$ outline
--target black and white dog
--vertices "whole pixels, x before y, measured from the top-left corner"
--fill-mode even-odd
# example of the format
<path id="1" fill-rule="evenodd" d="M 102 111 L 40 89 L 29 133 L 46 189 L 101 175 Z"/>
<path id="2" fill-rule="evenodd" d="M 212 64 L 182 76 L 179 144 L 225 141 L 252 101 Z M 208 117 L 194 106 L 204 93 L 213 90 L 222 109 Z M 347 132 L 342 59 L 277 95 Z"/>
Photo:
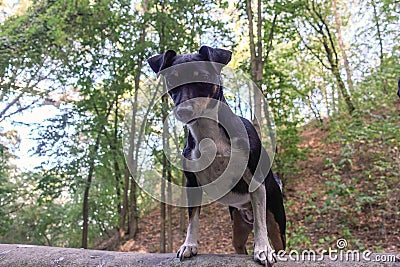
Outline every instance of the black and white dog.
<path id="1" fill-rule="evenodd" d="M 189 131 L 187 141 L 183 152 L 184 164 L 189 165 L 193 162 L 199 162 L 209 150 L 214 150 L 214 157 L 207 163 L 205 168 L 184 168 L 187 181 L 187 197 L 189 204 L 189 222 L 186 239 L 176 255 L 181 259 L 195 256 L 198 251 L 199 223 L 200 208 L 203 190 L 207 193 L 223 192 L 217 185 L 204 190 L 205 186 L 212 184 L 219 178 L 223 176 L 223 183 L 232 185 L 228 191 L 219 197 L 216 193 L 213 199 L 228 206 L 233 224 L 233 237 L 232 242 L 236 252 L 240 254 L 247 254 L 245 245 L 250 232 L 254 228 L 254 259 L 263 264 L 270 265 L 277 260 L 273 251 L 284 250 L 286 245 L 285 235 L 286 225 L 286 220 L 283 202 L 281 180 L 271 172 L 269 158 L 253 125 L 247 120 L 234 114 L 232 110 L 227 107 L 220 80 L 221 70 L 231 59 L 231 51 L 202 46 L 198 53 L 178 55 L 173 50 L 151 57 L 148 62 L 153 71 L 164 76 L 166 86 L 175 106 L 174 111 L 175 117 L 187 125 Z M 224 174 L 235 150 L 245 156 L 232 165 L 239 165 L 244 161 L 245 166 L 242 172 L 235 170 Z M 206 140 L 211 140 L 214 145 L 207 145 Z"/>

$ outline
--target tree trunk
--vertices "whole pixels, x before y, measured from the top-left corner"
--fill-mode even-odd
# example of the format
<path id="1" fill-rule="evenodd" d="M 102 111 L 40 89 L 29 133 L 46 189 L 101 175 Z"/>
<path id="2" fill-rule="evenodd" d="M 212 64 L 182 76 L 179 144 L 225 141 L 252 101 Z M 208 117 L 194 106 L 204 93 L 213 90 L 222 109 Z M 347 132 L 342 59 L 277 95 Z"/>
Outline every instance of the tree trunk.
<path id="1" fill-rule="evenodd" d="M 131 122 L 130 131 L 129 141 L 129 145 L 127 159 L 127 165 L 131 174 L 130 176 L 126 174 L 125 181 L 125 186 L 128 186 L 130 192 L 129 197 L 129 203 L 126 208 L 128 211 L 128 232 L 130 238 L 134 238 L 137 230 L 136 213 L 135 207 L 136 203 L 136 193 L 135 195 L 136 187 L 134 177 L 137 173 L 137 159 L 135 156 L 135 151 L 138 149 L 136 137 L 136 120 L 138 100 L 139 85 L 139 81 L 140 73 L 135 77 L 135 88 Z M 126 180 L 130 178 L 129 183 Z M 120 225 L 124 223 L 121 221 Z"/>
<path id="2" fill-rule="evenodd" d="M 261 0 L 257 0 L 257 15 L 258 19 L 257 24 L 257 48 L 256 46 L 256 42 L 254 38 L 253 27 L 253 20 L 254 20 L 251 2 L 251 0 L 246 0 L 246 12 L 248 19 L 248 27 L 250 44 L 251 68 L 251 74 L 252 80 L 257 87 L 261 89 L 261 82 L 263 74 L 262 44 L 261 35 L 261 28 L 262 24 L 261 15 Z M 254 113 L 253 124 L 259 136 L 261 137 L 260 121 L 259 123 L 256 118 L 261 118 L 261 112 L 262 108 L 260 96 L 254 93 Z M 253 89 L 253 91 L 258 89 Z"/>
<path id="3" fill-rule="evenodd" d="M 166 251 L 166 235 L 165 231 L 166 221 L 165 217 L 166 215 L 166 204 L 164 203 L 165 197 L 165 181 L 163 178 L 161 186 L 161 201 L 160 206 L 161 210 L 160 215 L 161 219 L 160 220 L 160 253 L 165 253 Z"/>
<path id="4" fill-rule="evenodd" d="M 262 90 L 262 81 L 264 69 L 264 65 L 268 60 L 269 53 L 272 48 L 275 27 L 278 14 L 276 13 L 273 18 L 267 42 L 268 46 L 265 58 L 263 55 L 262 24 L 262 0 L 257 0 L 257 48 L 255 43 L 253 29 L 253 15 L 251 3 L 251 0 L 246 0 L 246 12 L 248 19 L 251 62 L 251 74 L 252 80 L 259 90 L 261 90 L 260 94 L 254 94 L 254 105 L 253 124 L 260 138 L 261 138 L 261 122 L 256 120 L 262 118 L 262 111 L 266 115 L 267 119 L 266 123 L 268 128 L 270 138 L 273 145 L 275 145 L 276 140 L 270 118 L 270 113 L 267 104 L 262 104 L 263 91 Z M 253 87 L 253 91 L 258 90 Z"/>
<path id="5" fill-rule="evenodd" d="M 179 208 L 180 214 L 180 233 L 185 234 L 186 232 L 186 219 L 185 212 L 188 210 L 185 208 Z M 181 180 L 181 185 L 184 186 L 186 185 L 185 180 L 186 182 L 186 179 L 184 174 L 182 171 Z M 184 195 L 184 190 L 182 190 L 181 199 L 183 200 L 185 196 Z M 185 130 L 185 135 L 187 135 L 186 131 Z"/>
<path id="6" fill-rule="evenodd" d="M 132 115 L 132 119 L 130 133 L 130 142 L 128 154 L 128 165 L 131 171 L 130 184 L 129 207 L 128 226 L 129 238 L 133 239 L 138 231 L 137 199 L 136 192 L 137 185 L 135 180 L 136 174 L 137 176 L 139 146 L 141 139 L 140 132 L 136 141 L 135 136 L 137 131 L 136 120 L 138 101 L 138 96 L 140 84 L 140 79 L 143 62 L 143 53 L 139 58 L 137 65 L 137 74 L 134 80 L 134 99 Z M 145 40 L 147 24 L 147 19 L 145 19 L 140 35 L 139 41 L 139 45 L 143 46 Z M 143 1 L 143 13 L 147 12 L 148 8 L 148 0 Z M 144 120 L 142 124 L 146 122 Z"/>
<path id="7" fill-rule="evenodd" d="M 343 61 L 347 77 L 347 83 L 351 92 L 353 92 L 354 87 L 353 84 L 351 72 L 346 52 L 341 32 L 341 23 L 340 14 L 338 14 L 336 0 L 332 0 L 334 15 L 335 17 L 336 27 L 338 38 L 339 48 L 340 48 L 343 59 Z"/>
<path id="8" fill-rule="evenodd" d="M 129 223 L 129 238 L 134 239 L 136 234 L 138 230 L 138 223 L 137 206 L 136 187 L 137 187 L 136 182 L 132 176 L 130 186 L 130 205 L 129 212 L 130 210 Z"/>
<path id="9" fill-rule="evenodd" d="M 99 132 L 97 136 L 93 152 L 92 151 L 91 159 L 89 163 L 89 167 L 88 176 L 85 187 L 83 201 L 83 211 L 82 218 L 83 216 L 82 238 L 82 242 L 81 247 L 85 249 L 87 249 L 88 245 L 88 241 L 89 219 L 89 193 L 91 184 L 93 179 L 94 169 L 94 163 L 95 159 L 94 155 L 96 155 L 99 147 L 100 142 L 100 138 L 102 131 Z"/>
<path id="10" fill-rule="evenodd" d="M 121 198 L 121 174 L 120 167 L 118 161 L 120 158 L 119 148 L 118 143 L 119 145 L 120 141 L 118 137 L 118 129 L 119 129 L 118 125 L 119 109 L 119 105 L 118 101 L 119 95 L 120 94 L 116 93 L 114 101 L 115 108 L 114 112 L 114 129 L 113 140 L 110 146 L 113 152 L 114 157 L 113 161 L 114 169 L 114 175 L 116 180 L 115 191 L 116 189 L 117 200 L 117 204 L 116 202 L 118 215 L 120 215 L 122 211 Z"/>
<path id="11" fill-rule="evenodd" d="M 124 183 L 123 190 L 123 202 L 120 215 L 119 224 L 119 237 L 120 239 L 124 238 L 128 230 L 126 226 L 127 226 L 126 222 L 128 211 L 128 194 L 130 183 L 129 185 L 130 179 L 130 173 L 127 164 L 125 167 Z"/>
<path id="12" fill-rule="evenodd" d="M 172 210 L 173 206 L 172 205 L 168 205 L 167 216 L 168 220 L 167 223 L 167 227 L 168 245 L 167 243 L 168 251 L 166 252 L 173 252 L 173 243 L 172 224 Z M 169 163 L 166 164 L 168 164 L 167 177 L 168 183 L 169 181 L 167 188 L 167 195 L 168 203 L 171 203 L 172 201 L 172 189 L 171 184 L 172 180 L 171 167 Z"/>
<path id="13" fill-rule="evenodd" d="M 166 250 L 166 210 L 165 197 L 166 181 L 168 178 L 168 162 L 165 153 L 164 152 L 162 156 L 162 160 L 161 195 L 161 201 L 160 206 L 161 210 L 160 231 L 160 252 L 165 254 Z M 164 123 L 164 127 L 168 127 L 166 120 L 167 119 L 168 95 L 166 94 L 162 96 L 162 122 Z M 164 149 L 167 145 L 168 141 L 166 138 L 167 135 L 163 133 L 162 139 L 163 147 Z"/>
<path id="14" fill-rule="evenodd" d="M 340 92 L 343 97 L 348 109 L 350 115 L 355 109 L 350 96 L 342 79 L 339 72 L 339 69 L 335 68 L 332 68 L 332 71 L 336 80 Z"/>
<path id="15" fill-rule="evenodd" d="M 379 68 L 382 84 L 383 85 L 382 89 L 385 94 L 387 93 L 387 81 L 385 77 L 384 78 L 383 63 L 384 59 L 383 50 L 383 43 L 381 29 L 379 22 L 380 20 L 378 13 L 376 4 L 374 0 L 371 0 L 371 4 L 373 8 L 373 13 L 376 30 L 379 43 L 379 49 L 380 53 L 379 54 L 380 64 Z"/>
<path id="16" fill-rule="evenodd" d="M 313 1 L 311 6 L 304 6 L 309 11 L 311 16 L 318 20 L 315 26 L 312 21 L 307 21 L 310 25 L 316 32 L 320 37 L 321 43 L 325 51 L 325 55 L 330 65 L 325 64 L 323 59 L 305 42 L 303 41 L 306 47 L 318 60 L 326 69 L 330 70 L 335 79 L 339 89 L 340 93 L 343 97 L 350 116 L 355 109 L 349 93 L 340 75 L 339 65 L 339 59 L 337 51 L 335 45 L 334 37 L 331 33 L 330 26 L 327 22 L 326 18 L 321 12 L 321 6 L 317 6 L 317 2 Z M 300 31 L 299 33 L 300 37 L 302 38 Z"/>

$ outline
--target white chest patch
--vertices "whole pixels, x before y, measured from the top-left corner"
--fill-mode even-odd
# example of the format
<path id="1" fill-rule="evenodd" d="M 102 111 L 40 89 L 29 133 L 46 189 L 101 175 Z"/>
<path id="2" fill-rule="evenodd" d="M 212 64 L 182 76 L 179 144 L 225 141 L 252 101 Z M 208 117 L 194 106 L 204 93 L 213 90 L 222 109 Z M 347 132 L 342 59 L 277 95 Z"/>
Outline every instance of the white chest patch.
<path id="1" fill-rule="evenodd" d="M 222 130 L 216 125 L 207 120 L 202 121 L 200 120 L 189 128 L 196 142 L 196 147 L 192 150 L 191 159 L 196 160 L 203 157 L 208 157 L 205 152 L 203 156 L 200 151 L 208 151 L 215 150 L 215 157 L 200 162 L 209 162 L 204 168 L 199 168 L 194 173 L 200 186 L 204 186 L 203 189 L 208 196 L 223 204 L 235 207 L 241 209 L 245 209 L 251 207 L 250 197 L 249 193 L 240 194 L 231 192 L 240 179 L 244 179 L 249 184 L 252 177 L 251 173 L 247 166 L 248 157 L 242 158 L 234 156 L 234 160 L 231 159 L 231 147 L 229 139 Z M 209 147 L 207 143 L 201 147 L 200 142 L 205 139 L 212 140 L 213 145 Z M 208 187 L 206 186 L 211 183 L 213 184 Z"/>
<path id="2" fill-rule="evenodd" d="M 250 170 L 246 169 L 243 175 L 235 173 L 230 174 L 223 174 L 228 161 L 229 161 L 229 157 L 225 157 L 220 159 L 217 158 L 208 168 L 195 174 L 199 184 L 203 186 L 215 181 L 223 175 L 222 181 L 224 188 L 226 184 L 229 188 L 229 190 L 223 190 L 224 193 L 217 195 L 214 193 L 219 190 L 212 187 L 212 198 L 218 202 L 226 205 L 235 207 L 239 209 L 246 209 L 251 207 L 250 198 L 250 194 L 247 192 L 243 194 L 236 193 L 231 191 L 239 180 L 239 179 L 243 178 L 246 182 L 250 180 L 252 176 Z M 205 187 L 205 193 L 208 193 Z M 218 183 L 216 186 L 218 187 Z"/>

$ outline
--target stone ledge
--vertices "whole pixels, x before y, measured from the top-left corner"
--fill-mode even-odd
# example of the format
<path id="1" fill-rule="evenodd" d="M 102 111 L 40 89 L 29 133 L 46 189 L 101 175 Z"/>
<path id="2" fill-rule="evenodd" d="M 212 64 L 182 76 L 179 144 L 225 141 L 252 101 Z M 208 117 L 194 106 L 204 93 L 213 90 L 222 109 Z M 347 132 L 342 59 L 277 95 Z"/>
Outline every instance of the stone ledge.
<path id="1" fill-rule="evenodd" d="M 240 255 L 200 254 L 193 258 L 184 260 L 182 263 L 176 258 L 176 254 L 149 254 L 129 252 L 100 251 L 96 250 L 37 246 L 10 244 L 0 244 L 0 267 L 11 267 L 68 267 L 88 266 L 93 267 L 105 267 L 158 266 L 194 266 L 207 267 L 212 266 L 233 267 L 237 266 L 258 267 L 262 266 L 256 263 L 252 260 L 252 256 L 244 255 Z M 376 261 L 377 257 L 397 257 L 397 261 L 399 261 L 400 257 L 399 253 L 375 253 L 370 256 L 371 261 L 364 260 L 356 261 L 345 261 L 333 260 L 326 256 L 323 260 L 309 261 L 295 261 L 285 256 L 284 260 L 273 265 L 276 267 L 293 266 L 361 266 L 365 267 L 374 266 L 389 266 L 400 267 L 400 262 L 380 262 Z"/>

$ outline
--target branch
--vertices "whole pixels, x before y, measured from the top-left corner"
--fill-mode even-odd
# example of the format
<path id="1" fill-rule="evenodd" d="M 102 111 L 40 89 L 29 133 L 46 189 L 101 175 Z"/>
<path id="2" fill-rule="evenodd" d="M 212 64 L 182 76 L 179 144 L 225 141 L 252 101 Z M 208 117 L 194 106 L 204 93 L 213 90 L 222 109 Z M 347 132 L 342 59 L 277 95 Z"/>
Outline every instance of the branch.
<path id="1" fill-rule="evenodd" d="M 246 5 L 246 12 L 248 17 L 249 27 L 249 31 L 250 47 L 251 61 L 254 62 L 256 58 L 255 46 L 254 42 L 253 23 L 253 15 L 251 5 L 251 0 L 247 0 L 245 1 Z M 256 73 L 252 73 L 254 79 L 255 74 Z"/>
<path id="2" fill-rule="evenodd" d="M 5 120 L 5 119 L 10 117 L 23 111 L 29 108 L 35 104 L 41 99 L 39 98 L 33 101 L 28 105 L 24 107 L 22 107 L 13 112 L 9 114 L 8 114 L 2 118 L 0 116 L 0 122 Z"/>
<path id="3" fill-rule="evenodd" d="M 275 26 L 278 15 L 277 12 L 274 16 L 271 27 L 269 35 L 269 43 L 267 49 L 265 58 L 265 62 L 267 62 L 269 57 L 269 54 L 272 49 L 272 44 L 274 32 Z"/>
<path id="4" fill-rule="evenodd" d="M 329 40 L 331 47 L 332 50 L 335 56 L 335 64 L 338 65 L 338 56 L 333 40 L 333 38 L 330 32 L 329 27 L 322 15 L 321 10 L 317 10 L 317 8 L 315 5 L 315 1 L 313 1 L 313 5 L 312 3 L 314 13 L 321 22 L 322 23 L 321 30 L 321 32 L 318 32 L 323 35 L 325 41 L 326 40 L 326 36 L 323 30 L 322 26 L 324 26 L 328 35 Z M 327 51 L 328 54 L 332 53 L 331 52 L 327 50 L 328 49 L 327 45 L 325 48 Z"/>
<path id="5" fill-rule="evenodd" d="M 261 38 L 262 32 L 261 34 L 262 28 L 262 13 L 261 4 L 261 0 L 258 0 L 257 3 L 257 15 L 258 19 L 257 24 L 257 57 L 258 57 L 261 62 L 262 60 L 262 42 Z"/>
<path id="6" fill-rule="evenodd" d="M 22 97 L 25 92 L 23 91 L 8 104 L 7 105 L 0 113 L 0 121 L 2 121 L 2 118 L 4 115 L 8 110 L 9 109 Z"/>
<path id="7" fill-rule="evenodd" d="M 317 58 L 317 59 L 326 69 L 331 70 L 332 68 L 327 66 L 319 56 L 320 55 L 316 54 L 314 50 L 309 46 L 307 44 L 304 40 L 301 34 L 298 30 L 297 28 L 296 30 L 299 35 L 302 42 L 305 46 L 311 53 L 313 56 Z"/>

